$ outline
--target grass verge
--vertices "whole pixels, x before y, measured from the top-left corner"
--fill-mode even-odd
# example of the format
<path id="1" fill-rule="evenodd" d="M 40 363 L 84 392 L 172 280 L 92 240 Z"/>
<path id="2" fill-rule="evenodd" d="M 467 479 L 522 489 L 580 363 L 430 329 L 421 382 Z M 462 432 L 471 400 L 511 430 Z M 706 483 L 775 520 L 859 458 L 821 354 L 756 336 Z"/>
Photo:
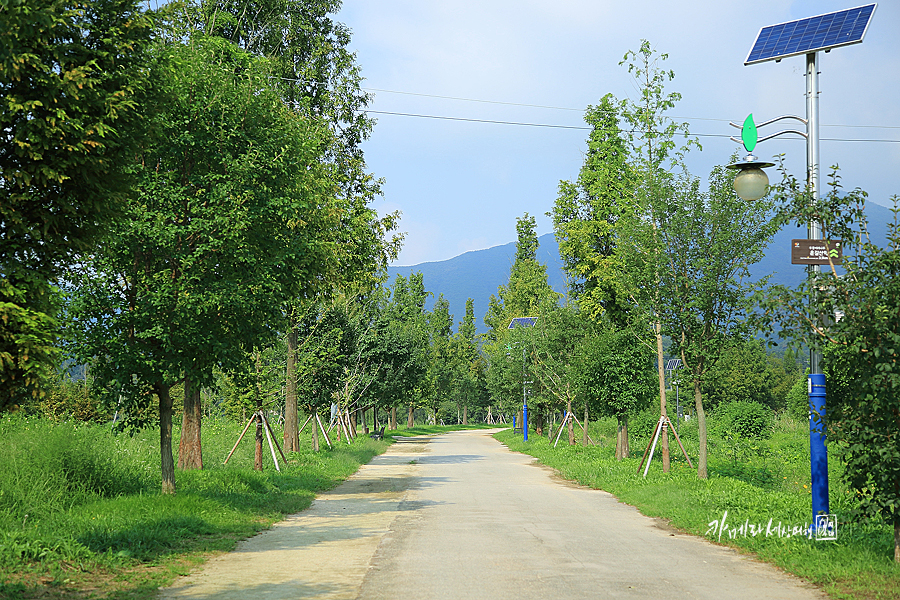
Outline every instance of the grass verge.
<path id="1" fill-rule="evenodd" d="M 151 598 L 162 587 L 214 554 L 231 550 L 239 541 L 310 505 L 316 493 L 335 487 L 390 444 L 363 436 L 314 454 L 307 446 L 289 456 L 279 473 L 267 459 L 263 472 L 252 471 L 254 450 L 252 436 L 247 436 L 227 466 L 221 463 L 241 431 L 241 424 L 215 420 L 203 424 L 204 470 L 176 473 L 177 495 L 160 495 L 158 434 L 150 429 L 131 436 L 111 433 L 108 427 L 71 423 L 52 423 L 45 420 L 11 415 L 0 420 L 0 564 L 0 598 L 23 599 Z"/>
<path id="2" fill-rule="evenodd" d="M 893 562 L 893 534 L 892 527 L 839 522 L 837 541 L 812 541 L 798 531 L 810 522 L 809 464 L 808 445 L 804 456 L 804 428 L 786 421 L 779 424 L 769 441 L 747 443 L 729 453 L 729 440 L 713 439 L 708 480 L 701 480 L 682 458 L 674 458 L 678 447 L 670 437 L 673 460 L 670 473 L 662 473 L 658 450 L 646 479 L 636 474 L 647 440 L 640 437 L 632 440 L 632 456 L 619 462 L 614 459 L 614 422 L 600 422 L 590 433 L 599 446 L 568 446 L 565 433 L 555 449 L 546 437 L 531 435 L 525 443 L 521 434 L 506 430 L 494 436 L 512 450 L 528 454 L 556 470 L 565 478 L 593 488 L 605 490 L 649 516 L 665 518 L 676 528 L 753 554 L 821 587 L 832 598 L 852 600 L 900 599 L 900 566 Z M 852 508 L 850 496 L 832 473 L 830 496 L 831 511 L 840 518 Z M 688 429 L 684 440 L 689 454 L 696 458 L 696 442 Z"/>

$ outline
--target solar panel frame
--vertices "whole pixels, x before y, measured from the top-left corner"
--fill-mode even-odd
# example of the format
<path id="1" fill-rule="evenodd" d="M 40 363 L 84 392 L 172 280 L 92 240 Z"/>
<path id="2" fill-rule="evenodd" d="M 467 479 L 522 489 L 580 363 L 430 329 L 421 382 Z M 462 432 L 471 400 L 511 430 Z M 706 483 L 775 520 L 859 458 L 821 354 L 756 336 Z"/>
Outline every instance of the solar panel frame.
<path id="1" fill-rule="evenodd" d="M 787 57 L 801 55 L 862 42 L 877 7 L 877 2 L 840 11 L 777 24 L 761 28 L 743 65 L 748 65 L 774 60 L 778 61 Z"/>
<path id="2" fill-rule="evenodd" d="M 517 327 L 532 327 L 535 323 L 538 317 L 518 317 L 512 319 L 508 329 L 513 329 Z"/>

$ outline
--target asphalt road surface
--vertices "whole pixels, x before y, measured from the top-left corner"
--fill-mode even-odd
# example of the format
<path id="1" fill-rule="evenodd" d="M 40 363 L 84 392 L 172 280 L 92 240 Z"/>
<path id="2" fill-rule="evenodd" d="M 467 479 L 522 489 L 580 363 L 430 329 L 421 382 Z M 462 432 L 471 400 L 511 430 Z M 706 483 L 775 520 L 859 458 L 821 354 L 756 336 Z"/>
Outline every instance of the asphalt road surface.
<path id="1" fill-rule="evenodd" d="M 594 598 L 711 599 L 825 599 L 819 590 L 772 567 L 701 539 L 674 531 L 658 520 L 643 516 L 607 493 L 575 486 L 559 479 L 528 456 L 512 453 L 482 430 L 450 433 L 432 438 L 403 438 L 336 489 L 317 498 L 309 509 L 244 542 L 233 552 L 214 559 L 197 572 L 160 591 L 160 599 L 273 600 L 305 598 L 362 599 L 545 599 Z"/>

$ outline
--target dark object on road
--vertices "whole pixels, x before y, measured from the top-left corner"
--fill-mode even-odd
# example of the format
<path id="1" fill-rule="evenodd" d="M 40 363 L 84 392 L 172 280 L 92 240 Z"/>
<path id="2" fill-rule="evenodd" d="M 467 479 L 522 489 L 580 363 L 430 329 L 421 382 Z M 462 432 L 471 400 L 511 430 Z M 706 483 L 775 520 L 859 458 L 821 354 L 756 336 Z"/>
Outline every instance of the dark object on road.
<path id="1" fill-rule="evenodd" d="M 383 439 L 385 431 L 385 426 L 384 426 L 379 430 L 377 430 L 369 435 L 370 438 L 378 440 Z"/>

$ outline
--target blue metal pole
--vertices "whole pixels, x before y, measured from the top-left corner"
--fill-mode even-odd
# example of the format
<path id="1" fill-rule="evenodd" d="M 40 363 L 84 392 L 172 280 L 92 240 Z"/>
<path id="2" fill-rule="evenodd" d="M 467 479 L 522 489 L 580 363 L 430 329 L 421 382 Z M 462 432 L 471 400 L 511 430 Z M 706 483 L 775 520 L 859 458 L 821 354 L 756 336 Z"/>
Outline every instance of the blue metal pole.
<path id="1" fill-rule="evenodd" d="M 528 409 L 527 404 L 523 404 L 523 421 L 524 441 L 528 441 Z"/>
<path id="2" fill-rule="evenodd" d="M 824 422 L 826 407 L 826 382 L 825 375 L 820 373 L 809 374 L 810 443 L 811 463 L 812 511 L 814 524 L 817 514 L 829 514 L 829 499 L 827 453 L 825 444 L 826 440 L 826 430 Z"/>

